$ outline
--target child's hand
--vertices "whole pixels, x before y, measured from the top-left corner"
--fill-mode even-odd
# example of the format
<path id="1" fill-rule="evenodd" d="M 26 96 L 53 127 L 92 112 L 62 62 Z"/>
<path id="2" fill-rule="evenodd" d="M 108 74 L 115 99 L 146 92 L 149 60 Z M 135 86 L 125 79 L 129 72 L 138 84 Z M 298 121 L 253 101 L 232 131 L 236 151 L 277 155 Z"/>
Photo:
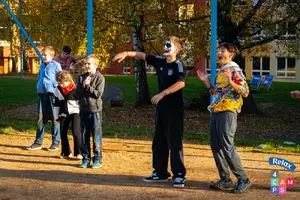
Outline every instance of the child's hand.
<path id="1" fill-rule="evenodd" d="M 84 86 L 89 85 L 91 80 L 91 77 L 89 75 L 84 81 Z"/>
<path id="2" fill-rule="evenodd" d="M 202 82 L 203 80 L 203 82 L 208 80 L 208 74 L 207 73 L 203 71 L 198 69 L 196 72 L 198 77 Z"/>
<path id="3" fill-rule="evenodd" d="M 112 60 L 113 62 L 117 61 L 119 63 L 123 61 L 128 55 L 128 52 L 121 52 L 123 53 L 119 53 L 116 55 L 115 56 Z"/>
<path id="4" fill-rule="evenodd" d="M 296 90 L 297 91 L 292 91 L 291 93 L 291 97 L 294 98 L 300 98 L 300 91 Z"/>
<path id="5" fill-rule="evenodd" d="M 232 73 L 230 69 L 231 68 L 228 68 L 224 70 L 224 72 L 225 76 L 229 79 L 227 80 L 232 80 Z"/>
<path id="6" fill-rule="evenodd" d="M 158 94 L 153 97 L 152 98 L 151 100 L 152 104 L 155 104 L 153 105 L 157 104 L 158 104 L 158 103 L 164 96 L 164 94 L 162 93 L 160 93 Z"/>

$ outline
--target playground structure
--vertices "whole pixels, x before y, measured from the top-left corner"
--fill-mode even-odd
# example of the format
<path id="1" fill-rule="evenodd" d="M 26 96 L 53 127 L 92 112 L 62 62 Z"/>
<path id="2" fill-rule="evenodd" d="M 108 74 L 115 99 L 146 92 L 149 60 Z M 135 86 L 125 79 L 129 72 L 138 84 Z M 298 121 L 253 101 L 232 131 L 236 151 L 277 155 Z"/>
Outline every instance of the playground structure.
<path id="1" fill-rule="evenodd" d="M 11 10 L 5 1 L 6 0 L 0 0 L 0 1 L 13 19 L 14 22 L 16 23 L 20 30 L 20 48 L 19 52 L 20 58 L 19 67 L 20 73 L 20 77 L 22 80 L 22 67 L 23 69 L 22 62 L 22 34 L 27 39 L 31 46 L 35 51 L 40 59 L 41 59 L 41 55 L 39 50 L 31 39 L 22 25 L 22 6 L 23 0 L 20 0 L 19 3 L 20 19 L 18 20 L 14 13 Z M 212 22 L 211 25 L 211 56 L 212 54 L 210 61 L 211 71 L 212 81 L 215 76 L 216 70 L 216 55 L 217 33 L 217 0 L 213 0 L 212 3 L 211 14 L 211 18 Z M 93 50 L 93 0 L 87 0 L 87 54 L 92 54 Z M 55 2 L 55 0 L 51 0 L 49 8 L 50 8 L 50 22 L 52 25 L 53 21 L 52 19 L 53 13 L 53 5 Z M 53 34 L 51 29 L 50 32 L 50 44 L 53 45 Z"/>
<path id="2" fill-rule="evenodd" d="M 29 36 L 24 28 L 21 23 L 22 17 L 22 5 L 23 1 L 22 0 L 18 1 L 20 2 L 20 20 L 17 19 L 15 15 L 9 7 L 5 0 L 0 0 L 0 1 L 4 6 L 7 11 L 19 28 L 20 30 L 20 53 L 21 61 L 19 65 L 20 73 L 20 77 L 22 80 L 22 34 L 25 37 L 37 54 L 41 60 L 42 56 L 39 50 Z M 87 46 L 87 55 L 92 54 L 93 50 L 93 4 L 93 0 L 87 0 L 87 10 L 88 8 L 87 15 L 87 41 L 88 39 Z M 56 0 L 51 0 L 50 5 L 50 10 L 52 14 L 52 10 L 53 2 Z M 51 46 L 53 43 L 53 37 L 51 33 Z"/>

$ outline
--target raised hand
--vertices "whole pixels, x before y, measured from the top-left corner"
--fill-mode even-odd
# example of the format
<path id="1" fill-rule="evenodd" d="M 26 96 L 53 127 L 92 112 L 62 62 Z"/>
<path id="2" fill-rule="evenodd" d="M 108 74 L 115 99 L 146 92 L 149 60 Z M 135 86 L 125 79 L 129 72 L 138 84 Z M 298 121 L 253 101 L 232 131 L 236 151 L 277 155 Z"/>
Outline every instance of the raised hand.
<path id="1" fill-rule="evenodd" d="M 117 61 L 119 64 L 121 62 L 127 57 L 128 53 L 126 52 L 120 52 L 122 53 L 118 53 L 117 56 L 116 54 L 112 60 L 113 62 Z"/>
<path id="2" fill-rule="evenodd" d="M 232 73 L 230 68 L 228 68 L 224 70 L 224 72 L 225 76 L 229 79 L 227 80 L 232 80 Z"/>
<path id="3" fill-rule="evenodd" d="M 296 99 L 300 98 L 300 91 L 296 90 L 298 91 L 292 91 L 291 94 L 292 99 L 293 98 L 298 98 Z"/>
<path id="4" fill-rule="evenodd" d="M 84 85 L 85 86 L 90 84 L 91 78 L 89 75 L 84 81 L 83 83 Z"/>
<path id="5" fill-rule="evenodd" d="M 204 82 L 208 80 L 208 74 L 202 70 L 199 70 L 199 68 L 196 72 L 199 79 Z"/>

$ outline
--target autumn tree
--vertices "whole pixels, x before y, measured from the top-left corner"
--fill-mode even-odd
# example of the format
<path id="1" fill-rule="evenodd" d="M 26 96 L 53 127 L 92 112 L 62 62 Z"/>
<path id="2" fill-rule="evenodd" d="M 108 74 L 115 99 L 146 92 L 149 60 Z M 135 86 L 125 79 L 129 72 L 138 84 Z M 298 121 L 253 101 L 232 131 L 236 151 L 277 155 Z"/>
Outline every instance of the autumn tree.
<path id="1" fill-rule="evenodd" d="M 227 42 L 234 43 L 242 53 L 251 53 L 255 54 L 255 52 L 268 50 L 270 42 L 275 42 L 283 49 L 297 55 L 299 48 L 295 45 L 296 41 L 299 41 L 300 9 L 300 3 L 296 0 L 219 0 L 218 3 L 218 36 L 219 42 Z M 243 112 L 248 113 L 260 113 L 251 93 L 248 98 L 244 100 Z M 235 58 L 242 68 L 245 68 L 244 64 L 245 62 L 241 54 Z M 291 33 L 287 34 L 293 30 L 293 37 L 290 39 Z"/>
<path id="2" fill-rule="evenodd" d="M 118 28 L 114 32 L 116 40 L 115 45 L 117 51 L 125 50 L 125 45 L 132 41 L 133 46 L 131 50 L 140 51 L 147 53 L 162 54 L 163 46 L 166 36 L 175 35 L 183 39 L 185 47 L 188 51 L 183 52 L 183 60 L 188 60 L 187 58 L 195 57 L 194 55 L 207 51 L 207 38 L 198 33 L 208 32 L 207 20 L 209 16 L 205 15 L 205 11 L 201 12 L 194 12 L 194 8 L 191 9 L 193 12 L 188 15 L 186 13 L 179 17 L 179 9 L 181 8 L 183 12 L 188 10 L 186 8 L 187 2 L 164 0 L 133 0 L 129 1 L 113 0 L 108 0 L 101 4 L 96 4 L 96 18 L 108 27 L 114 25 Z M 134 69 L 136 84 L 136 106 L 150 104 L 150 98 L 145 67 L 145 62 L 141 60 L 134 60 Z"/>

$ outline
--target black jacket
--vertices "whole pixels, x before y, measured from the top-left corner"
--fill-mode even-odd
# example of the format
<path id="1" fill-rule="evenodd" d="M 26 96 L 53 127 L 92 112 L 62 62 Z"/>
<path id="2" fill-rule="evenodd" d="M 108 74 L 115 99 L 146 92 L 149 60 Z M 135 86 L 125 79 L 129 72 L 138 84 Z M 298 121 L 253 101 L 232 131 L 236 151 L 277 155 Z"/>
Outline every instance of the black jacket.
<path id="1" fill-rule="evenodd" d="M 105 84 L 105 80 L 102 74 L 98 72 L 94 73 L 91 78 L 90 84 L 85 87 L 84 86 L 83 84 L 84 80 L 90 75 L 87 73 L 85 73 L 79 76 L 77 83 L 76 96 L 77 94 L 79 98 L 80 110 L 82 112 L 90 112 L 95 113 L 101 111 L 102 111 L 102 99 L 101 99 L 104 89 Z"/>
<path id="2" fill-rule="evenodd" d="M 58 119 L 75 113 L 79 113 L 80 109 L 79 110 L 79 105 L 78 98 L 75 94 L 75 89 L 71 90 L 70 92 L 65 95 L 66 94 L 63 94 L 62 90 L 59 85 L 55 90 L 54 97 L 55 95 L 54 110 L 54 116 L 55 120 L 59 120 Z"/>

